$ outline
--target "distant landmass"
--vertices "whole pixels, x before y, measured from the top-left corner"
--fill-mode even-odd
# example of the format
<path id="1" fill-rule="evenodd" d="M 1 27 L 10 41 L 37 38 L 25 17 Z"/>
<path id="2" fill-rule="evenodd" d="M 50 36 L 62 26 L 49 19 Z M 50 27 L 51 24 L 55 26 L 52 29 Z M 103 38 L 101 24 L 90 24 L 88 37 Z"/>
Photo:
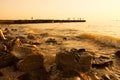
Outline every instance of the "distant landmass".
<path id="1" fill-rule="evenodd" d="M 38 19 L 36 20 L 0 20 L 0 24 L 23 24 L 36 23 L 62 23 L 75 22 L 86 22 L 86 20 L 61 20 L 47 19 Z"/>

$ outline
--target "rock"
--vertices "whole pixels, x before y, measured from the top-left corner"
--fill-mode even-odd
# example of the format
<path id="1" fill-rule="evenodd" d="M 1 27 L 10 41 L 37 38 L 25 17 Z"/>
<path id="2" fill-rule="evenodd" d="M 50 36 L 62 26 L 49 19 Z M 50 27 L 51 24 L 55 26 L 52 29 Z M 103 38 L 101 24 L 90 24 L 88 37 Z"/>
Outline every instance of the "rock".
<path id="1" fill-rule="evenodd" d="M 113 63 L 113 61 L 108 58 L 104 57 L 101 57 L 93 59 L 92 63 L 92 67 L 95 68 L 104 68 L 112 65 Z"/>
<path id="2" fill-rule="evenodd" d="M 42 33 L 41 35 L 40 33 L 40 38 L 43 38 L 48 36 L 50 34 L 46 33 Z"/>
<path id="3" fill-rule="evenodd" d="M 23 71 L 29 73 L 29 74 L 30 75 L 30 80 L 49 80 L 49 75 L 46 70 L 44 66 L 44 62 L 43 55 L 39 54 L 33 54 L 28 56 L 24 59 L 22 60 L 20 60 L 17 64 L 17 66 L 20 71 Z M 29 79 L 25 79 L 25 80 L 29 80 Z M 28 76 L 27 78 L 29 78 L 29 76 Z"/>
<path id="4" fill-rule="evenodd" d="M 85 49 L 84 48 L 80 49 L 76 50 L 78 49 L 72 48 L 70 51 L 70 53 L 74 53 L 72 54 L 76 53 L 74 54 L 78 53 L 78 54 L 82 52 L 85 52 Z"/>
<path id="5" fill-rule="evenodd" d="M 29 39 L 30 39 L 34 40 L 35 38 L 36 37 L 32 34 L 30 34 L 26 37 Z"/>
<path id="6" fill-rule="evenodd" d="M 19 59 L 22 59 L 31 54 L 35 54 L 33 53 L 38 52 L 38 50 L 36 46 L 30 45 L 24 45 L 22 46 L 14 46 L 11 52 L 11 53 Z"/>
<path id="7" fill-rule="evenodd" d="M 18 61 L 18 59 L 10 53 L 4 52 L 0 52 L 0 68 L 6 67 L 12 65 L 16 62 Z"/>
<path id="8" fill-rule="evenodd" d="M 41 43 L 42 42 L 35 41 L 31 41 L 30 44 L 35 45 L 40 45 Z"/>
<path id="9" fill-rule="evenodd" d="M 5 28 L 3 32 L 5 35 L 10 34 L 11 34 L 10 30 L 7 28 Z"/>
<path id="10" fill-rule="evenodd" d="M 28 71 L 36 71 L 44 67 L 44 62 L 43 64 L 44 60 L 43 55 L 41 54 L 32 54 L 28 56 L 22 60 L 20 60 L 17 64 L 17 66 L 19 70 L 27 72 Z"/>
<path id="11" fill-rule="evenodd" d="M 115 55 L 120 58 L 120 50 L 119 50 L 115 52 Z"/>
<path id="12" fill-rule="evenodd" d="M 70 50 L 70 53 L 69 51 L 59 52 L 60 53 L 56 54 L 56 58 L 55 61 L 57 65 L 57 66 L 60 70 L 67 71 L 75 71 L 80 72 L 78 71 L 87 72 L 90 70 L 91 66 L 91 62 L 92 56 L 90 54 L 92 53 L 87 51 L 85 52 L 78 52 L 80 51 L 75 49 L 73 50 L 74 49 Z"/>
<path id="13" fill-rule="evenodd" d="M 102 76 L 103 80 L 111 80 L 109 76 L 110 75 L 105 74 Z"/>
<path id="14" fill-rule="evenodd" d="M 6 40 L 6 39 L 1 29 L 0 30 L 0 40 Z"/>
<path id="15" fill-rule="evenodd" d="M 18 30 L 16 29 L 12 29 L 10 30 L 16 32 Z"/>
<path id="16" fill-rule="evenodd" d="M 12 40 L 16 37 L 14 36 L 8 35 L 4 36 L 6 37 L 8 41 Z"/>
<path id="17" fill-rule="evenodd" d="M 56 44 L 57 44 L 57 41 L 55 39 L 49 38 L 50 39 L 46 40 L 46 43 L 51 44 L 49 43 Z"/>
<path id="18" fill-rule="evenodd" d="M 18 37 L 22 43 L 27 43 L 29 41 L 25 38 L 27 37 L 22 36 L 18 36 Z"/>
<path id="19" fill-rule="evenodd" d="M 0 51 L 4 51 L 3 52 L 7 51 L 7 49 L 6 45 L 2 44 L 0 44 Z"/>

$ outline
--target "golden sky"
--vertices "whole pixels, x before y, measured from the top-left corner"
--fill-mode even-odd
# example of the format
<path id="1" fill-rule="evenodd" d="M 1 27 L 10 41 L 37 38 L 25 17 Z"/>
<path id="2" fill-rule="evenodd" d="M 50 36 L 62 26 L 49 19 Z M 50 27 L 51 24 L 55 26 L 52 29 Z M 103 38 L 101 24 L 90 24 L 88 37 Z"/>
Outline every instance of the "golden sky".
<path id="1" fill-rule="evenodd" d="M 78 18 L 82 17 L 89 20 L 91 19 L 95 20 L 99 20 L 104 19 L 104 20 L 111 19 L 111 20 L 113 19 L 120 18 L 120 0 L 0 0 L 0 19 L 30 19 L 32 16 L 35 19 L 39 18 L 42 19 L 61 19 L 74 18 L 72 17 Z"/>

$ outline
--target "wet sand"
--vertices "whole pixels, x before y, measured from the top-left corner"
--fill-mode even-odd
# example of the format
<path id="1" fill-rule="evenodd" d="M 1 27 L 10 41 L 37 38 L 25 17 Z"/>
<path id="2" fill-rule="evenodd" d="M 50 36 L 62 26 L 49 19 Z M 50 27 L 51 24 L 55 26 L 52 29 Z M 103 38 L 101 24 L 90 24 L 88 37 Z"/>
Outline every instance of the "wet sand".
<path id="1" fill-rule="evenodd" d="M 120 67 L 119 60 L 119 56 L 118 58 L 115 54 L 115 52 L 119 50 L 119 47 L 109 45 L 99 41 L 100 40 L 95 40 L 93 36 L 91 37 L 84 37 L 83 39 L 83 35 L 79 34 L 79 32 L 78 30 L 68 29 L 48 29 L 44 28 L 40 29 L 39 30 L 32 27 L 14 26 L 2 27 L 1 25 L 1 27 L 6 38 L 16 39 L 14 38 L 18 37 L 20 39 L 22 46 L 31 46 L 37 48 L 38 51 L 40 51 L 44 57 L 44 65 L 46 70 L 49 74 L 50 77 L 49 80 L 119 80 L 120 78 L 120 70 L 119 65 Z M 102 65 L 102 67 L 103 68 L 99 68 L 99 64 L 101 65 L 98 61 L 98 64 L 95 61 L 95 59 L 92 60 L 92 65 L 94 62 L 95 66 L 91 66 L 91 67 L 90 71 L 84 73 L 80 72 L 80 75 L 82 76 L 76 75 L 74 76 L 72 75 L 68 77 L 63 77 L 66 76 L 68 74 L 64 73 L 56 68 L 55 58 L 57 53 L 65 49 L 69 51 L 73 48 L 78 49 L 84 49 L 87 51 L 93 52 L 92 56 L 97 59 L 102 56 L 102 59 L 104 60 L 103 58 L 107 58 L 112 61 L 112 65 L 107 65 L 107 66 Z M 16 70 L 15 71 L 13 65 L 9 66 L 7 66 L 0 69 L 0 71 L 3 75 L 4 76 L 0 76 L 0 80 L 21 80 L 23 79 L 18 79 L 18 77 L 27 72 L 24 71 Z M 13 55 L 23 59 L 26 56 L 20 50 L 16 51 L 16 49 L 13 49 Z M 8 28 L 10 32 L 8 32 L 8 33 L 3 30 L 6 28 Z M 40 79 L 36 79 L 34 80 L 38 80 Z M 65 75 L 64 76 L 60 76 L 63 75 Z M 84 74 L 83 76 L 81 75 Z M 97 36 L 99 36 L 98 34 Z M 107 63 L 109 64 L 109 62 Z M 96 67 L 96 63 L 97 65 Z M 84 78 L 81 78 L 82 77 Z"/>

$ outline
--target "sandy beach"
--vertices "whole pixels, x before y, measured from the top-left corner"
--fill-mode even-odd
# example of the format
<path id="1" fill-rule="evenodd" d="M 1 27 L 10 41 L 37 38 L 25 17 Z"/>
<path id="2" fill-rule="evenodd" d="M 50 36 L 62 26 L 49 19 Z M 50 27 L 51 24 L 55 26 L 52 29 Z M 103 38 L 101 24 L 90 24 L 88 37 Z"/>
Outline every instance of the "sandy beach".
<path id="1" fill-rule="evenodd" d="M 1 50 L 0 55 L 0 80 L 119 80 L 120 78 L 120 67 L 119 69 L 120 64 L 119 62 L 120 56 L 119 45 L 116 44 L 119 43 L 119 38 L 118 40 L 113 38 L 114 37 L 91 34 L 79 34 L 79 31 L 75 29 L 49 29 L 43 28 L 39 29 L 39 30 L 32 27 L 22 26 L 14 26 L 0 25 L 1 29 L 6 39 L 7 40 L 1 40 L 0 45 L 1 43 L 0 50 Z"/>

